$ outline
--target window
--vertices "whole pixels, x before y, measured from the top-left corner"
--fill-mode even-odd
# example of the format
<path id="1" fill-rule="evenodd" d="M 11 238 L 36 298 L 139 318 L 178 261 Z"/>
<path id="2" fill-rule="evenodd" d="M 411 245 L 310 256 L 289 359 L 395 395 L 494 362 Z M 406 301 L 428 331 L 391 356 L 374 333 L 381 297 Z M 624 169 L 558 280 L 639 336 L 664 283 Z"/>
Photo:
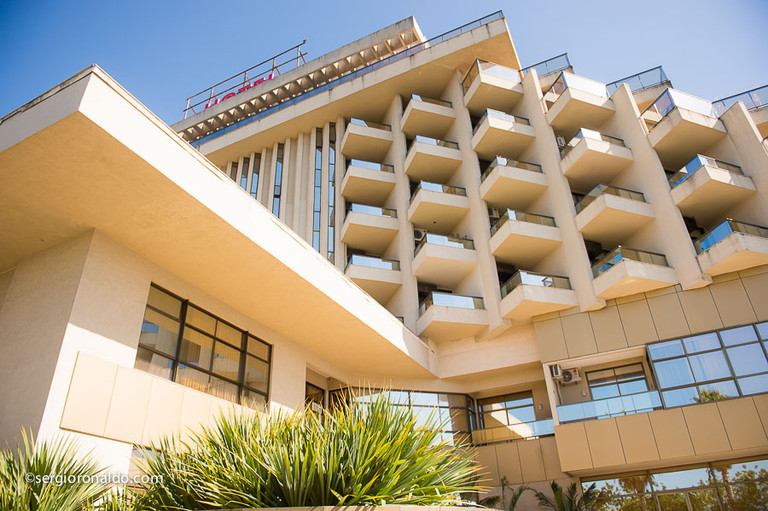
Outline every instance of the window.
<path id="1" fill-rule="evenodd" d="M 768 391 L 768 322 L 727 329 L 648 345 L 648 351 L 662 395 L 665 407 L 671 407 L 700 402 L 760 393 Z"/>
<path id="2" fill-rule="evenodd" d="M 328 192 L 329 196 L 328 223 L 328 232 L 327 255 L 328 260 L 333 263 L 335 260 L 335 251 L 334 247 L 335 233 L 335 175 L 336 145 L 336 130 L 335 123 L 329 123 L 329 144 L 328 163 L 329 183 Z"/>
<path id="3" fill-rule="evenodd" d="M 648 391 L 648 387 L 642 364 L 639 363 L 620 367 L 588 372 L 586 374 L 587 382 L 593 399 L 603 399 L 642 393 Z"/>
<path id="4" fill-rule="evenodd" d="M 280 208 L 281 190 L 282 186 L 283 170 L 284 146 L 283 144 L 278 144 L 276 159 L 275 180 L 273 195 L 273 200 L 272 211 L 275 216 L 279 218 Z"/>
<path id="5" fill-rule="evenodd" d="M 305 383 L 305 403 L 313 412 L 320 412 L 324 408 L 325 392 L 323 389 L 308 382 Z"/>
<path id="6" fill-rule="evenodd" d="M 236 181 L 238 172 L 238 162 L 236 161 L 232 161 L 230 167 L 230 178 L 234 181 Z"/>
<path id="7" fill-rule="evenodd" d="M 240 178 L 240 186 L 243 190 L 247 190 L 247 184 L 249 172 L 250 163 L 250 159 L 247 157 L 243 159 L 243 163 L 242 170 Z"/>
<path id="8" fill-rule="evenodd" d="M 536 421 L 532 391 L 525 391 L 516 393 L 492 397 L 478 400 L 478 404 L 482 429 L 488 429 L 498 427 L 504 427 L 517 424 L 528 423 Z"/>
<path id="9" fill-rule="evenodd" d="M 320 251 L 320 234 L 321 212 L 321 198 L 322 176 L 322 160 L 323 130 L 317 127 L 316 133 L 315 171 L 314 176 L 313 219 L 312 224 L 313 228 L 312 239 L 312 245 L 315 250 Z"/>
<path id="10" fill-rule="evenodd" d="M 256 153 L 254 157 L 253 168 L 250 189 L 250 195 L 255 199 L 257 199 L 258 186 L 259 182 L 259 174 L 261 159 L 261 153 Z"/>
<path id="11" fill-rule="evenodd" d="M 271 346 L 247 332 L 239 329 L 202 309 L 163 290 L 153 284 L 150 288 L 135 364 L 137 368 L 227 400 L 251 407 L 264 406 L 268 399 L 271 356 Z"/>

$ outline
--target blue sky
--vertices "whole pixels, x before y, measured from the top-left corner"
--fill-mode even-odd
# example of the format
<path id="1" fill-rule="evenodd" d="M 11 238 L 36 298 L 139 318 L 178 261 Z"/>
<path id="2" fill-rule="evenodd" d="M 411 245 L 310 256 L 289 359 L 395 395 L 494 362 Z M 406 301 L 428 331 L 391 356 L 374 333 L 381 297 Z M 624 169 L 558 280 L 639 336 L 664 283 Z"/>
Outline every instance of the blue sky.
<path id="1" fill-rule="evenodd" d="M 531 64 L 567 51 L 577 73 L 606 83 L 661 64 L 676 88 L 711 100 L 768 83 L 768 0 L 696 1 L 683 0 L 543 1 L 360 1 L 266 2 L 235 0 L 173 2 L 169 0 L 149 2 L 0 0 L 0 116 L 9 112 L 91 64 L 99 64 L 137 98 L 169 124 L 181 119 L 185 98 L 307 38 L 308 60 L 413 14 L 428 38 L 502 8 L 523 65 Z"/>

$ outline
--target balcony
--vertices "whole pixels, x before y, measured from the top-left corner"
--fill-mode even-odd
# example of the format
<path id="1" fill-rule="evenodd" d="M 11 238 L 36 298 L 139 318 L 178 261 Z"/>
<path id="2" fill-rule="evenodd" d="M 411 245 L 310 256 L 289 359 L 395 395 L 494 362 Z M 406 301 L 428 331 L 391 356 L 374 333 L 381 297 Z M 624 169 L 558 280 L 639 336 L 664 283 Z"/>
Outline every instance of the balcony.
<path id="1" fill-rule="evenodd" d="M 341 185 L 342 194 L 347 201 L 375 205 L 382 205 L 395 187 L 395 181 L 394 166 L 360 160 L 352 159 L 347 162 L 347 169 Z"/>
<path id="2" fill-rule="evenodd" d="M 556 226 L 554 218 L 513 210 L 508 210 L 491 226 L 491 234 L 490 247 L 493 254 L 498 261 L 513 264 L 520 267 L 532 267 L 562 244 L 562 239 L 560 231 Z"/>
<path id="3" fill-rule="evenodd" d="M 541 274 L 522 270 L 517 272 L 501 286 L 501 299 L 500 307 L 502 316 L 513 321 L 530 321 L 534 316 L 567 309 L 578 305 L 576 294 L 572 289 L 568 278 Z"/>
<path id="4" fill-rule="evenodd" d="M 539 421 L 527 422 L 522 422 L 506 426 L 472 430 L 472 444 L 475 446 L 522 439 L 526 439 L 550 435 L 554 435 L 554 425 L 552 419 L 544 419 Z"/>
<path id="5" fill-rule="evenodd" d="M 364 255 L 355 254 L 350 257 L 344 273 L 354 282 L 380 303 L 386 303 L 402 284 L 402 279 L 399 261 Z"/>
<path id="6" fill-rule="evenodd" d="M 768 137 L 768 85 L 760 87 L 713 102 L 715 113 L 719 116 L 738 101 L 742 101 L 747 109 L 750 113 L 760 133 L 763 138 Z"/>
<path id="7" fill-rule="evenodd" d="M 706 233 L 694 243 L 698 256 L 699 265 L 704 273 L 711 275 L 718 275 L 763 265 L 768 264 L 768 228 L 729 219 L 727 219 Z"/>
<path id="8" fill-rule="evenodd" d="M 586 239 L 597 241 L 608 246 L 616 245 L 647 224 L 654 218 L 654 211 L 651 205 L 646 202 L 643 193 L 598 183 L 576 206 L 576 226 Z"/>
<path id="9" fill-rule="evenodd" d="M 382 253 L 395 237 L 398 231 L 397 215 L 395 210 L 355 203 L 348 205 L 346 217 L 341 232 L 342 241 L 350 247 L 356 249 L 376 253 Z"/>
<path id="10" fill-rule="evenodd" d="M 470 111 L 477 115 L 487 108 L 502 110 L 510 110 L 518 103 L 523 96 L 524 91 L 520 79 L 520 74 L 517 70 L 482 60 L 476 60 L 462 82 L 465 104 Z"/>
<path id="11" fill-rule="evenodd" d="M 452 232 L 454 228 L 468 212 L 470 207 L 465 188 L 456 187 L 424 181 L 421 181 L 412 196 L 410 205 L 408 209 L 408 219 L 414 226 L 441 234 L 447 234 Z"/>
<path id="12" fill-rule="evenodd" d="M 562 158 L 561 167 L 564 174 L 568 179 L 574 189 L 586 189 L 594 187 L 597 183 L 610 181 L 632 162 L 633 157 L 631 151 L 626 146 L 623 140 L 588 129 L 581 129 L 577 133 L 562 150 L 561 154 Z"/>
<path id="13" fill-rule="evenodd" d="M 674 270 L 670 268 L 664 255 L 619 246 L 602 259 L 592 266 L 594 279 L 593 283 L 597 296 L 604 299 L 611 299 L 650 291 L 671 286 L 677 283 L 677 278 Z"/>
<path id="14" fill-rule="evenodd" d="M 561 424 L 614 417 L 649 412 L 663 408 L 658 390 L 654 390 L 641 393 L 570 404 L 566 404 L 557 406 L 558 419 Z"/>
<path id="15" fill-rule="evenodd" d="M 425 282 L 446 288 L 453 288 L 466 278 L 478 266 L 478 257 L 472 240 L 426 233 L 418 243 L 414 253 L 413 272 L 420 282 Z"/>
<path id="16" fill-rule="evenodd" d="M 627 84 L 632 92 L 636 103 L 640 111 L 644 111 L 656 98 L 672 85 L 661 66 L 655 67 L 610 83 L 606 85 L 606 90 L 610 96 L 623 84 Z"/>
<path id="17" fill-rule="evenodd" d="M 481 179 L 480 194 L 489 206 L 497 208 L 511 208 L 515 209 L 528 207 L 547 187 L 547 180 L 540 165 L 513 160 L 497 156 L 483 173 Z"/>
<path id="18" fill-rule="evenodd" d="M 416 330 L 417 335 L 429 338 L 436 342 L 452 341 L 475 336 L 488 328 L 487 312 L 482 298 L 439 292 L 431 292 L 420 304 Z"/>
<path id="19" fill-rule="evenodd" d="M 390 148 L 393 141 L 393 134 L 389 125 L 371 122 L 356 118 L 352 118 L 347 122 L 346 131 L 341 142 L 341 151 L 346 157 L 351 158 L 373 161 L 379 161 L 383 160 Z"/>
<path id="20" fill-rule="evenodd" d="M 526 67 L 520 71 L 524 77 L 530 70 L 535 69 L 539 78 L 542 91 L 548 90 L 554 80 L 558 78 L 561 71 L 566 70 L 572 72 L 573 68 L 569 60 L 567 52 Z"/>
<path id="21" fill-rule="evenodd" d="M 403 115 L 402 122 L 402 131 L 407 135 L 412 137 L 420 134 L 429 136 L 440 137 L 444 136 L 452 124 L 455 119 L 455 114 L 451 102 L 443 100 L 430 98 L 416 94 L 412 94 Z"/>
<path id="22" fill-rule="evenodd" d="M 642 116 L 650 132 L 649 139 L 665 167 L 680 168 L 695 154 L 703 152 L 724 136 L 726 132 L 711 103 L 703 99 L 683 93 L 674 89 L 667 89 L 645 111 Z"/>
<path id="23" fill-rule="evenodd" d="M 517 158 L 531 143 L 535 137 L 535 133 L 527 118 L 511 115 L 497 110 L 487 109 L 473 130 L 472 147 L 481 158 L 490 160 L 497 156 L 501 156 L 509 158 Z"/>
<path id="24" fill-rule="evenodd" d="M 582 127 L 597 128 L 611 116 L 615 110 L 613 103 L 609 98 L 605 84 L 564 71 L 559 76 L 543 96 L 548 105 L 547 119 L 552 128 L 568 137 L 572 136 Z"/>
<path id="25" fill-rule="evenodd" d="M 695 217 L 698 222 L 705 225 L 709 224 L 724 212 L 737 205 L 754 193 L 756 189 L 750 177 L 744 175 L 740 167 L 702 155 L 697 155 L 669 180 L 671 191 L 671 195 L 675 203 L 685 216 Z"/>
<path id="26" fill-rule="evenodd" d="M 405 160 L 405 172 L 411 179 L 441 182 L 447 181 L 462 162 L 462 155 L 457 143 L 419 135 L 411 141 Z"/>

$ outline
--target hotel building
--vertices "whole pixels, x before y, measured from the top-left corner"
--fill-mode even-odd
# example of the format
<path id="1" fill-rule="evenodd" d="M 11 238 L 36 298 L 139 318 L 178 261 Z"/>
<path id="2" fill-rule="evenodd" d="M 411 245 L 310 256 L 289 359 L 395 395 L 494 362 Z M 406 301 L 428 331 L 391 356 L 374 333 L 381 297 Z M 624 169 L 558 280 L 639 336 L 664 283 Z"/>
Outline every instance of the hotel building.
<path id="1" fill-rule="evenodd" d="M 614 496 L 616 509 L 642 500 L 649 510 L 675 502 L 696 510 L 702 501 L 731 510 L 768 470 L 768 226 L 768 91 L 764 88 L 714 102 L 674 89 L 660 67 L 607 84 L 578 75 L 565 54 L 526 68 L 520 64 L 505 18 L 499 12 L 428 40 L 411 17 L 306 63 L 301 45 L 188 100 L 183 120 L 169 128 L 98 67 L 90 67 L 0 120 L 0 313 L 0 439 L 11 442 L 25 426 L 42 438 L 68 433 L 115 470 L 127 472 L 135 449 L 166 433 L 186 435 L 228 408 L 275 410 L 325 406 L 348 387 L 391 389 L 394 399 L 420 412 L 439 407 L 448 439 L 470 441 L 492 487 L 595 481 Z M 521 508 L 536 508 L 528 495 Z"/>

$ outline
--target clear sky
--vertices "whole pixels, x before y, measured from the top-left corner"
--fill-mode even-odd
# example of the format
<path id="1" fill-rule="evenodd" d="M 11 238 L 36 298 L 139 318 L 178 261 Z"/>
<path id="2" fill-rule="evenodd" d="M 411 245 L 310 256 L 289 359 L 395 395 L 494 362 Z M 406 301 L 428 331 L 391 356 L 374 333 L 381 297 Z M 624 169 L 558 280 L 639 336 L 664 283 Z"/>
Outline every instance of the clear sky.
<path id="1" fill-rule="evenodd" d="M 453 0 L 315 1 L 267 2 L 254 0 L 176 1 L 0 0 L 0 116 L 8 113 L 91 64 L 100 65 L 138 99 L 169 124 L 180 120 L 186 97 L 307 39 L 308 60 L 413 14 L 427 37 L 434 36 L 502 8 L 523 66 L 566 52 L 577 73 L 606 83 L 661 64 L 676 88 L 711 100 L 768 84 L 768 0 L 703 0 L 521 1 Z"/>

